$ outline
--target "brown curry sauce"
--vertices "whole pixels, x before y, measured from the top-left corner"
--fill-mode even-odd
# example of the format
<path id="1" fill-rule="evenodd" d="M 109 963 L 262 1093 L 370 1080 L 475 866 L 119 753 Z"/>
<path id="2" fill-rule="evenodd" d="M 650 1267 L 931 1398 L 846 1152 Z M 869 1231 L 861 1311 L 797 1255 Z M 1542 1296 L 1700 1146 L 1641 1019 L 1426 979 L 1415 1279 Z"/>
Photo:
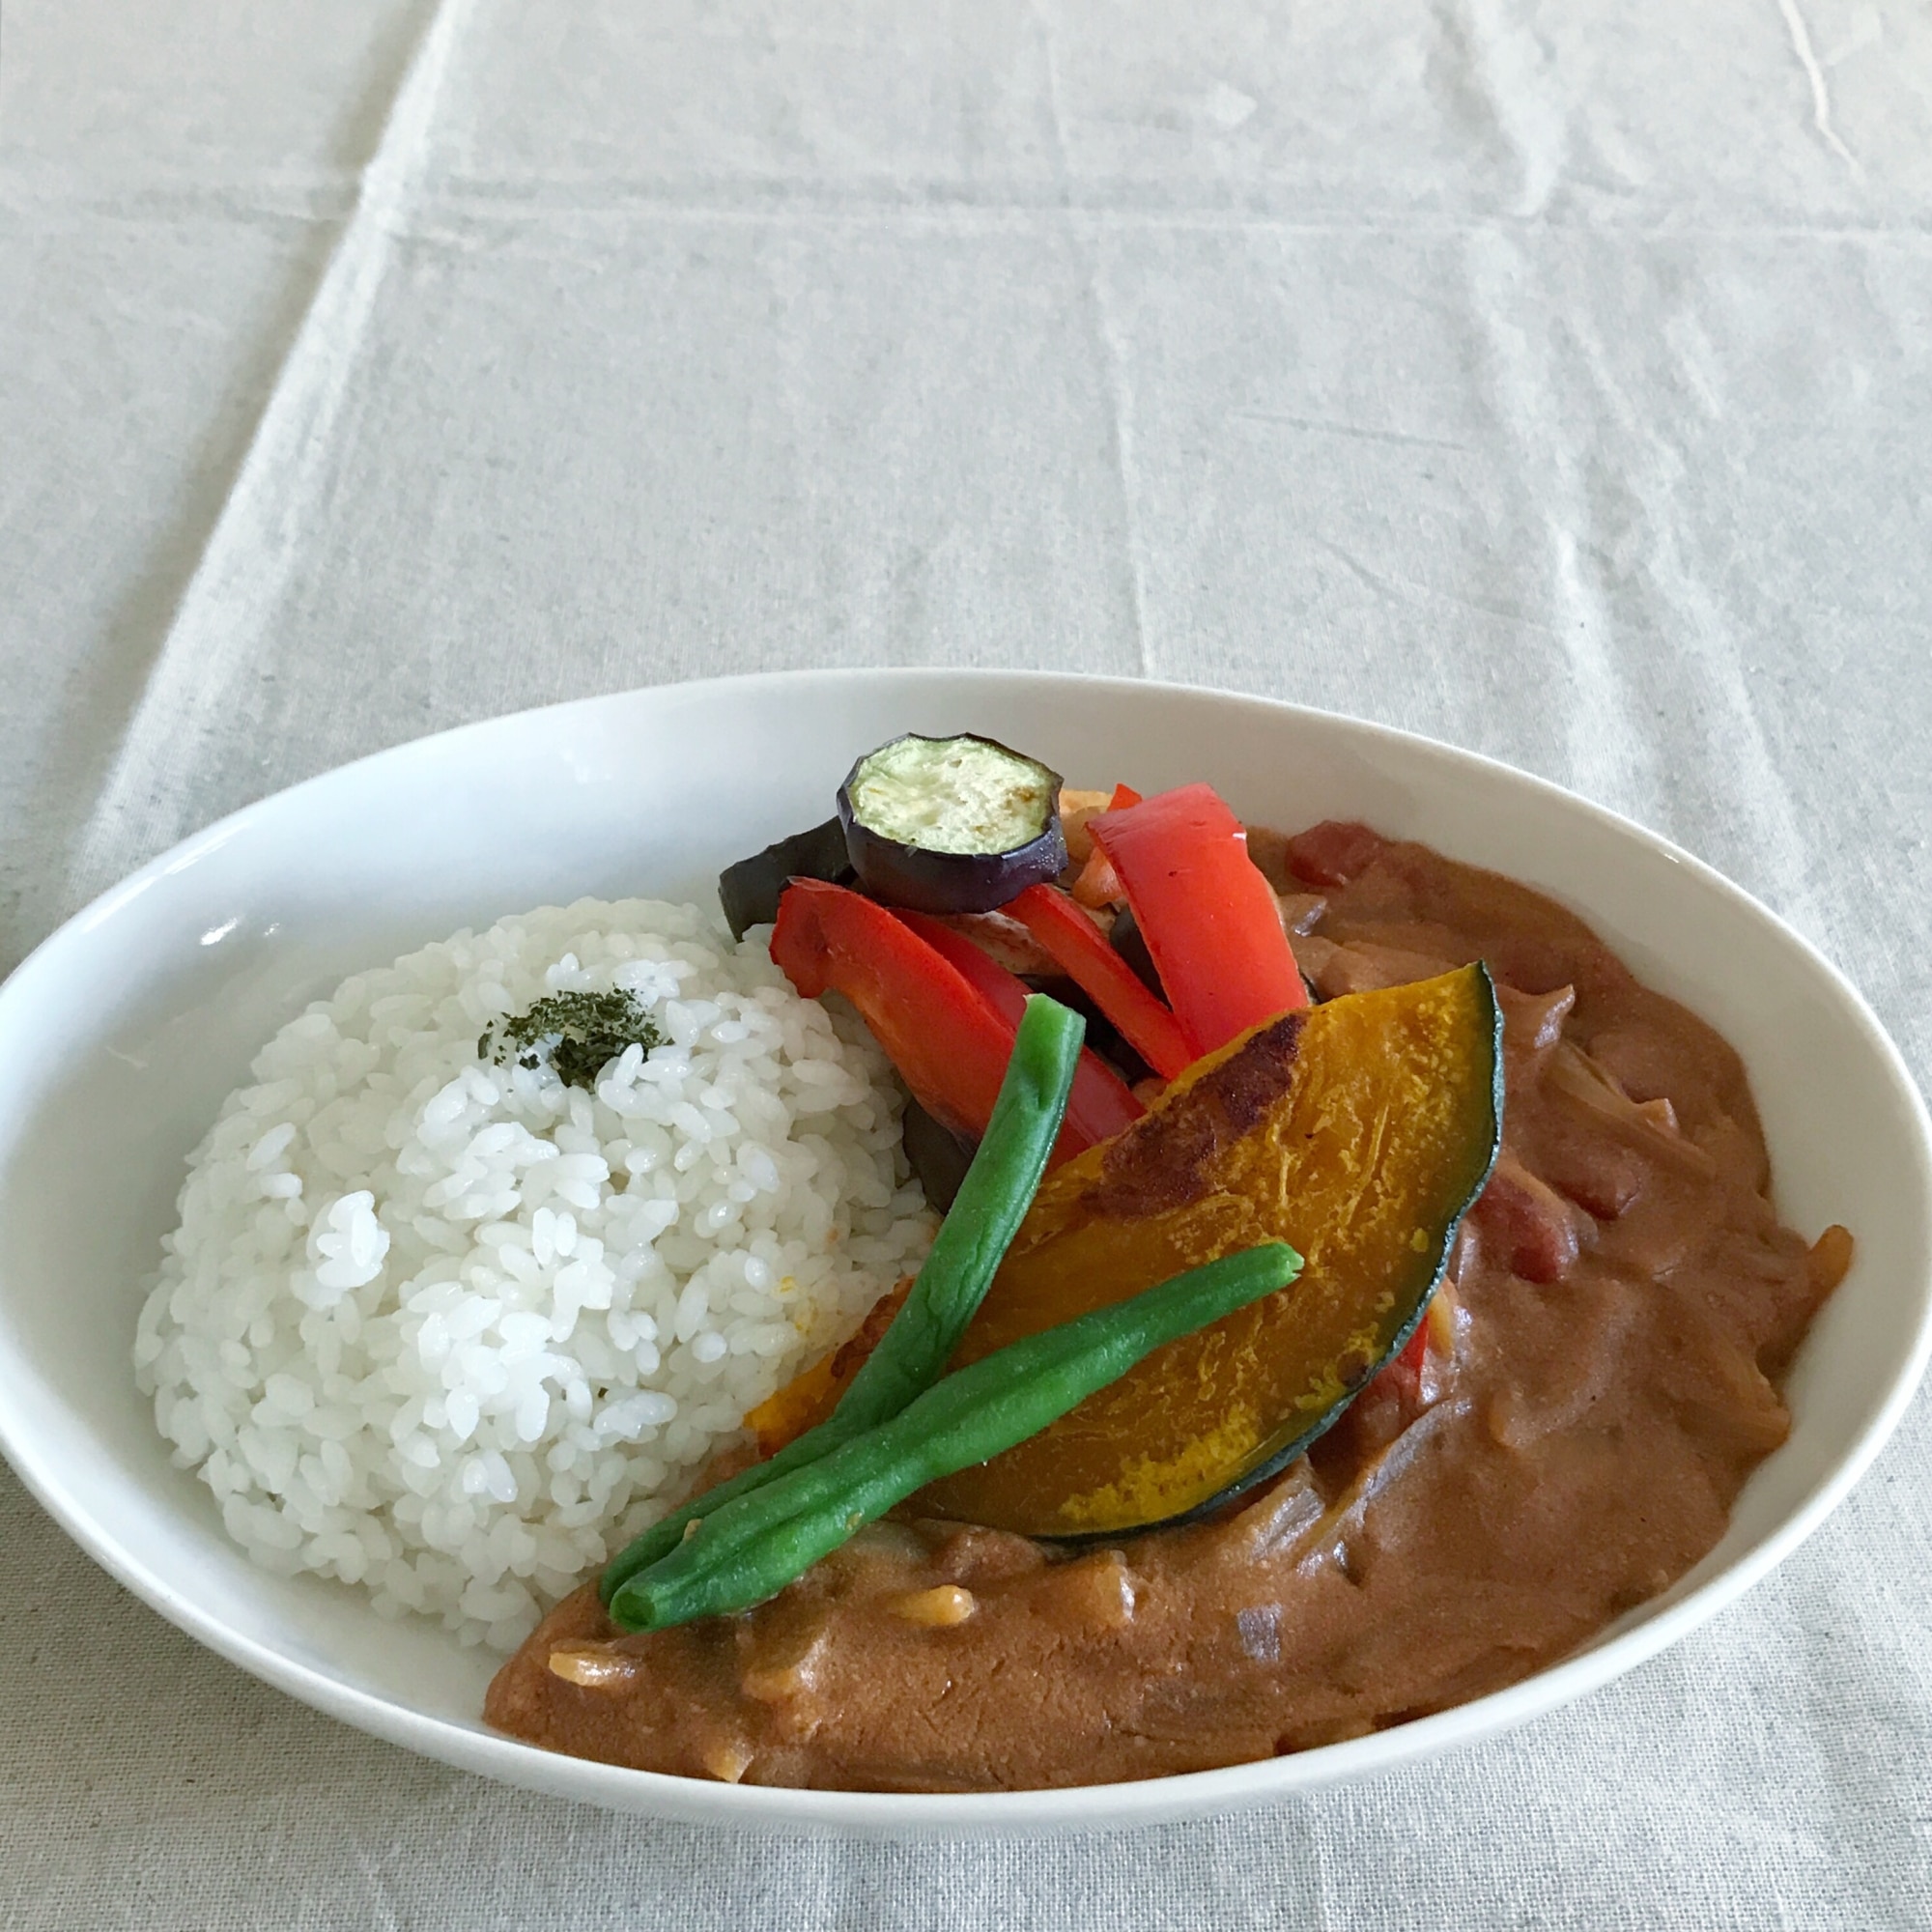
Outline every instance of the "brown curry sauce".
<path id="1" fill-rule="evenodd" d="M 1851 1254 L 1842 1229 L 1807 1245 L 1776 1218 L 1765 1148 L 1741 1062 L 1709 1027 L 1634 978 L 1576 917 L 1516 883 L 1350 827 L 1321 826 L 1292 841 L 1257 830 L 1251 847 L 1297 925 L 1296 955 L 1322 997 L 1427 977 L 1482 957 L 1504 1002 L 1507 1094 L 1503 1153 L 1436 1296 L 1423 1375 L 1385 1373 L 1306 1458 L 1211 1520 L 1067 1553 L 1001 1532 L 916 1518 L 876 1524 L 759 1609 L 642 1636 L 615 1633 L 589 1584 L 555 1608 L 490 1687 L 486 1719 L 526 1741 L 594 1759 L 682 1775 L 825 1788 L 947 1791 L 1100 1783 L 1212 1768 L 1349 1738 L 1466 1701 L 1533 1674 L 1676 1579 L 1718 1542 L 1742 1483 L 1789 1429 L 1776 1382 Z"/>

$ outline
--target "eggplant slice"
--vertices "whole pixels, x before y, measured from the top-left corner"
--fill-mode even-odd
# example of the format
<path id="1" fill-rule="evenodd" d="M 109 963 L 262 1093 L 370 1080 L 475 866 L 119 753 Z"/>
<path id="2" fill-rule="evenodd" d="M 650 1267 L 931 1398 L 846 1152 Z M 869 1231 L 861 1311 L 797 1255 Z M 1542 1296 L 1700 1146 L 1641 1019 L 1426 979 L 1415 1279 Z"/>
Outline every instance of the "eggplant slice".
<path id="1" fill-rule="evenodd" d="M 919 1180 L 929 1207 L 942 1213 L 950 1211 L 977 1148 L 977 1143 L 952 1132 L 909 1095 L 902 1119 L 902 1145 L 914 1177 Z"/>
<path id="2" fill-rule="evenodd" d="M 1067 862 L 1058 807 L 1061 778 L 1039 762 L 991 740 L 968 734 L 941 739 L 907 733 L 858 760 L 837 796 L 849 858 L 863 891 L 883 902 L 931 914 L 986 912 L 999 908 L 1032 885 L 1056 879 Z"/>
<path id="3" fill-rule="evenodd" d="M 1147 942 L 1134 918 L 1131 908 L 1122 906 L 1116 916 L 1109 936 L 1114 949 L 1141 980 L 1157 999 L 1166 1000 L 1166 993 Z"/>
<path id="4" fill-rule="evenodd" d="M 776 922 L 779 900 L 791 878 L 809 878 L 849 885 L 853 875 L 843 828 L 837 816 L 812 829 L 790 836 L 725 868 L 720 875 L 718 887 L 722 908 L 734 939 L 742 940 L 748 927 Z"/>

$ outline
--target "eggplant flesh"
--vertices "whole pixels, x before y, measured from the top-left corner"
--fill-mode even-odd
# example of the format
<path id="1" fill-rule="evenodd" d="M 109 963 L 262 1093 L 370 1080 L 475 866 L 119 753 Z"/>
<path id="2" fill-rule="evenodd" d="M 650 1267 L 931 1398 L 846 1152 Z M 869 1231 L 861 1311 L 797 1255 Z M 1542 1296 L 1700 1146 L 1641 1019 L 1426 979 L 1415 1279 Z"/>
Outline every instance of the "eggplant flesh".
<path id="1" fill-rule="evenodd" d="M 778 841 L 724 869 L 717 882 L 722 909 L 735 940 L 742 940 L 748 927 L 776 922 L 780 897 L 792 878 L 808 878 L 848 885 L 854 876 L 842 825 L 837 817 Z"/>
<path id="2" fill-rule="evenodd" d="M 988 739 L 966 735 L 941 740 L 907 734 L 868 753 L 855 764 L 837 795 L 849 858 L 863 890 L 882 902 L 932 914 L 985 913 L 1008 903 L 1030 886 L 1055 879 L 1067 864 L 1058 807 L 1061 778 L 1037 761 Z"/>

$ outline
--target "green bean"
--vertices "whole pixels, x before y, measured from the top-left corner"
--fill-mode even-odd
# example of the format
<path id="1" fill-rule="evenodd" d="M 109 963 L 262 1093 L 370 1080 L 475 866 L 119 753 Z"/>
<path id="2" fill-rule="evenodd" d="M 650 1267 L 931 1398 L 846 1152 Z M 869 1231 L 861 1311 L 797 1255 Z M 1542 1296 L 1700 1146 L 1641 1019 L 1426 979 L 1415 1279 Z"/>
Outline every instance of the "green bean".
<path id="1" fill-rule="evenodd" d="M 937 1378 L 981 1300 L 1033 1199 L 1056 1141 L 1081 1051 L 1086 1022 L 1079 1014 L 1041 994 L 1029 997 L 985 1133 L 908 1297 L 829 1417 L 761 1463 L 697 1496 L 639 1535 L 607 1566 L 600 1588 L 607 1605 L 625 1581 L 678 1548 L 691 1523 L 810 1463 L 896 1413 Z"/>
<path id="2" fill-rule="evenodd" d="M 750 1607 L 772 1596 L 869 1521 L 930 1482 L 990 1458 L 1033 1435 L 1164 1345 L 1288 1285 L 1299 1272 L 1301 1258 L 1284 1243 L 1271 1242 L 1209 1263 L 1135 1296 L 1013 1343 L 939 1381 L 892 1418 L 803 1468 L 705 1517 L 699 1532 L 657 1566 L 624 1584 L 609 1603 L 612 1620 L 627 1631 L 658 1629 Z"/>

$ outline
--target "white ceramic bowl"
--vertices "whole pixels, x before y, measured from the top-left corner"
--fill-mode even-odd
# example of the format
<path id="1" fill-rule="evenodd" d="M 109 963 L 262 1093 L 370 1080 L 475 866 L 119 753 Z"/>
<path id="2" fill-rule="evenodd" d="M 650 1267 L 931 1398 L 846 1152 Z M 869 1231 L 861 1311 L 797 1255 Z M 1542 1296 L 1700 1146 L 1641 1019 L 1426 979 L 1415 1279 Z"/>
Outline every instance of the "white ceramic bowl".
<path id="1" fill-rule="evenodd" d="M 1515 1725 L 1607 1681 L 1700 1624 L 1786 1555 L 1847 1492 L 1898 1418 L 1932 1346 L 1932 1148 L 1923 1106 L 1900 1059 L 1854 989 L 1798 935 L 1719 875 L 1647 833 L 1540 781 L 1431 742 L 1325 714 L 1198 690 L 1059 676 L 904 671 L 791 673 L 647 690 L 490 722 L 387 752 L 246 809 L 158 859 L 48 939 L 0 992 L 0 1446 L 44 1504 L 93 1555 L 165 1615 L 225 1657 L 323 1711 L 447 1762 L 553 1793 L 685 1820 L 838 1827 L 887 1835 L 1113 1825 L 1200 1814 L 1373 1772 Z M 226 1538 L 207 1490 L 171 1465 L 129 1368 L 134 1320 L 189 1151 L 270 1033 L 343 976 L 465 925 L 580 895 L 708 897 L 722 864 L 827 814 L 833 790 L 858 753 L 906 729 L 982 732 L 1022 745 L 1084 784 L 1127 778 L 1145 790 L 1207 777 L 1250 819 L 1291 828 L 1326 816 L 1357 817 L 1534 884 L 1582 913 L 1643 978 L 1712 1020 L 1743 1052 L 1763 1116 L 1782 1215 L 1808 1235 L 1838 1219 L 1858 1235 L 1858 1263 L 1808 1338 L 1789 1386 L 1794 1433 L 1751 1478 L 1720 1545 L 1668 1592 L 1626 1616 L 1577 1656 L 1503 1692 L 1379 1734 L 1269 1762 L 1132 1784 L 976 1797 L 812 1793 L 690 1781 L 560 1758 L 491 1733 L 477 1718 L 493 1662 L 430 1627 L 384 1623 L 346 1586 L 258 1572 Z"/>

